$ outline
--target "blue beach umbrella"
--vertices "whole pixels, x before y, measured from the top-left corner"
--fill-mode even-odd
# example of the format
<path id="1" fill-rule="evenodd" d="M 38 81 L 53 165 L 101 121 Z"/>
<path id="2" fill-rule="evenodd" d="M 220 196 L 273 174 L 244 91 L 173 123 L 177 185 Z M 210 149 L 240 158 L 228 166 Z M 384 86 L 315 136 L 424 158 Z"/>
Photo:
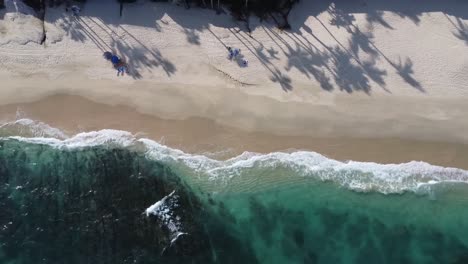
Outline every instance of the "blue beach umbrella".
<path id="1" fill-rule="evenodd" d="M 120 62 L 120 58 L 118 56 L 114 55 L 111 57 L 111 62 L 114 64 L 118 64 Z"/>
<path id="2" fill-rule="evenodd" d="M 113 55 L 111 52 L 107 51 L 105 52 L 104 52 L 103 56 L 105 59 L 110 61 Z"/>

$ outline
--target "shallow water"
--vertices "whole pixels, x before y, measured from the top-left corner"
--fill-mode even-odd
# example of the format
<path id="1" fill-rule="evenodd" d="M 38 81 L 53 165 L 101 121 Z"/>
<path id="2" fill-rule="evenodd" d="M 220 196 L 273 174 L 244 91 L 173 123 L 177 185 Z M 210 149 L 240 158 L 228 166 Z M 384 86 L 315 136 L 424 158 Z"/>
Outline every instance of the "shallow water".
<path id="1" fill-rule="evenodd" d="M 224 162 L 175 150 L 146 139 L 139 139 L 126 132 L 109 130 L 82 134 L 67 138 L 38 137 L 28 130 L 24 137 L 3 137 L 0 141 L 0 240 L 0 263 L 296 263 L 468 263 L 468 172 L 458 169 L 438 167 L 419 162 L 396 165 L 335 161 L 313 152 L 273 153 L 263 155 L 250 152 Z"/>

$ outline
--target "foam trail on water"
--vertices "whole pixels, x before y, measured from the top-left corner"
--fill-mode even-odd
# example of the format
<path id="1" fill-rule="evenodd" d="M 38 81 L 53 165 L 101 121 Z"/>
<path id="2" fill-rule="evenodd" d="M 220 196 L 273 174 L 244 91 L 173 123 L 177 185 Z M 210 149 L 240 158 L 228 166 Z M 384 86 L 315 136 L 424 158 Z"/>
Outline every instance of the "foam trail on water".
<path id="1" fill-rule="evenodd" d="M 306 151 L 299 151 L 290 153 L 276 152 L 265 154 L 246 152 L 236 157 L 226 160 L 216 160 L 203 155 L 189 154 L 179 150 L 171 148 L 149 139 L 136 137 L 129 132 L 107 129 L 105 130 L 81 133 L 66 139 L 39 137 L 29 138 L 13 136 L 8 138 L 39 144 L 47 144 L 59 148 L 66 148 L 70 149 L 104 145 L 115 147 L 128 147 L 145 152 L 148 158 L 171 163 L 177 166 L 183 165 L 195 174 L 213 180 L 229 180 L 239 176 L 246 177 L 256 177 L 252 171 L 269 173 L 278 169 L 284 170 L 295 177 L 303 177 L 323 181 L 330 181 L 349 189 L 362 192 L 377 191 L 385 194 L 394 193 L 401 193 L 407 191 L 430 193 L 437 185 L 445 183 L 468 183 L 468 171 L 455 168 L 447 168 L 416 161 L 400 164 L 381 164 L 370 162 L 357 162 L 353 161 L 343 162 L 328 158 L 318 153 Z"/>
<path id="2" fill-rule="evenodd" d="M 29 119 L 25 118 L 21 118 L 14 121 L 4 123 L 0 125 L 0 136 L 5 135 L 17 135 L 25 137 L 48 137 L 60 139 L 66 139 L 68 136 L 64 132 L 59 129 L 50 126 L 42 122 L 36 121 Z"/>
<path id="3" fill-rule="evenodd" d="M 209 175 L 210 179 L 230 178 L 242 175 L 253 168 L 257 170 L 283 168 L 288 169 L 299 177 L 312 177 L 324 181 L 332 181 L 344 187 L 357 191 L 376 191 L 387 194 L 392 193 L 401 193 L 405 191 L 424 192 L 431 192 L 431 186 L 440 183 L 458 182 L 463 183 L 468 183 L 468 171 L 455 168 L 447 168 L 416 161 L 400 164 L 381 164 L 370 162 L 357 162 L 353 161 L 343 162 L 328 158 L 316 152 L 300 151 L 290 153 L 276 152 L 265 154 L 246 152 L 236 157 L 223 161 L 207 158 L 206 156 L 189 154 L 168 147 L 147 139 L 140 139 L 136 141 L 144 143 L 147 147 L 147 155 L 154 159 L 160 160 L 181 162 L 195 171 Z"/>
<path id="4" fill-rule="evenodd" d="M 16 136 L 12 136 L 8 138 L 10 138 L 32 143 L 39 144 L 46 144 L 54 147 L 61 148 L 70 148 L 68 149 L 79 148 L 96 146 L 103 145 L 113 145 L 123 147 L 128 147 L 136 142 L 136 138 L 129 132 L 116 130 L 107 129 L 105 130 L 79 133 L 72 137 L 64 139 L 52 138 L 40 137 L 28 138 Z"/>
<path id="5" fill-rule="evenodd" d="M 188 234 L 182 231 L 181 228 L 180 217 L 174 214 L 173 209 L 179 206 L 177 199 L 179 198 L 175 195 L 175 191 L 173 191 L 146 209 L 145 213 L 148 218 L 151 214 L 156 217 L 167 227 L 171 234 L 171 243 L 172 245 L 180 236 Z"/>

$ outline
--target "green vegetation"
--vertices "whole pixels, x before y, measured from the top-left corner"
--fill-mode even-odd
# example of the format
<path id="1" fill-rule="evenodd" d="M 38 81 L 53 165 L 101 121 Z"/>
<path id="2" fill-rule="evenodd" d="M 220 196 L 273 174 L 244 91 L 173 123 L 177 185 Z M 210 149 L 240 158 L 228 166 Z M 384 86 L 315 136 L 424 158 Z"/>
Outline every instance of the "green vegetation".
<path id="1" fill-rule="evenodd" d="M 44 4 L 44 0 L 24 0 L 25 3 L 30 6 L 37 10 L 43 9 L 42 8 Z"/>

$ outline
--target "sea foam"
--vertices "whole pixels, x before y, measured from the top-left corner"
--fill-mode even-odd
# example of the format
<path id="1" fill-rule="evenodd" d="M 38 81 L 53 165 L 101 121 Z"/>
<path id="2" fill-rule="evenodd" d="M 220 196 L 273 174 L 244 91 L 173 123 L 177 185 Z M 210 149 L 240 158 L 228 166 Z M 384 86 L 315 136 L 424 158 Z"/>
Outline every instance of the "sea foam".
<path id="1" fill-rule="evenodd" d="M 5 122 L 0 125 L 0 136 L 5 135 L 17 135 L 27 137 L 50 137 L 60 139 L 66 139 L 68 136 L 64 132 L 59 129 L 50 126 L 42 122 L 36 121 L 29 119 L 25 118 L 21 118 L 14 121 L 9 122 Z"/>
<path id="2" fill-rule="evenodd" d="M 178 206 L 177 198 L 178 199 L 177 195 L 175 195 L 175 191 L 173 191 L 149 207 L 145 210 L 146 216 L 152 215 L 158 218 L 161 223 L 167 227 L 170 232 L 171 240 L 172 245 L 180 236 L 188 234 L 182 231 L 182 229 L 179 216 L 175 215 L 173 209 Z"/>
<path id="3" fill-rule="evenodd" d="M 107 129 L 98 131 L 80 133 L 68 138 L 40 137 L 33 137 L 29 138 L 16 136 L 4 137 L 21 141 L 38 144 L 46 144 L 54 147 L 69 149 L 95 146 L 128 147 L 143 152 L 151 159 L 169 163 L 175 166 L 184 166 L 196 175 L 211 180 L 230 180 L 240 176 L 244 177 L 255 177 L 263 172 L 267 173 L 280 169 L 287 172 L 289 177 L 304 177 L 321 181 L 328 181 L 333 182 L 345 188 L 361 192 L 369 192 L 373 191 L 386 194 L 410 191 L 418 193 L 429 193 L 438 185 L 446 183 L 468 183 L 468 171 L 460 169 L 436 166 L 420 161 L 415 161 L 399 164 L 380 164 L 371 162 L 339 161 L 328 158 L 318 153 L 309 151 L 281 152 L 276 152 L 265 154 L 250 152 L 245 152 L 236 157 L 225 160 L 217 160 L 204 155 L 190 154 L 161 144 L 155 141 L 145 138 L 138 138 L 129 132 Z"/>

